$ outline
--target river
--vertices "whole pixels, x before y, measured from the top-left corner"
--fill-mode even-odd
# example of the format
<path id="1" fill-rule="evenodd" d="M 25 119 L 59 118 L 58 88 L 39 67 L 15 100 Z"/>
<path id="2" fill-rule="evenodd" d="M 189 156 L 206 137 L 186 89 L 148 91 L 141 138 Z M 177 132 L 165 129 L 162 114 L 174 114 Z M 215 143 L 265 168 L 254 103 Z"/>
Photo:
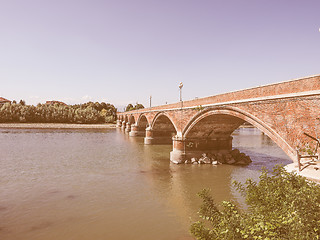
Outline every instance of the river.
<path id="1" fill-rule="evenodd" d="M 248 177 L 257 179 L 260 169 L 264 166 L 270 169 L 276 164 L 288 164 L 292 161 L 266 136 L 255 128 L 240 128 L 233 133 L 233 146 L 249 155 L 253 161 L 250 165 L 245 167 L 226 165 L 177 165 L 170 163 L 169 156 L 172 146 L 166 145 L 143 145 L 143 138 L 131 138 L 116 129 L 49 130 L 41 129 L 0 129 L 0 240 L 7 240 L 90 240 L 125 240 L 129 239 L 150 240 L 184 240 L 191 239 L 188 232 L 191 221 L 197 220 L 197 211 L 201 200 L 195 194 L 204 188 L 210 188 L 216 201 L 233 200 L 241 207 L 245 207 L 242 198 L 232 187 L 232 179 L 243 181 Z"/>

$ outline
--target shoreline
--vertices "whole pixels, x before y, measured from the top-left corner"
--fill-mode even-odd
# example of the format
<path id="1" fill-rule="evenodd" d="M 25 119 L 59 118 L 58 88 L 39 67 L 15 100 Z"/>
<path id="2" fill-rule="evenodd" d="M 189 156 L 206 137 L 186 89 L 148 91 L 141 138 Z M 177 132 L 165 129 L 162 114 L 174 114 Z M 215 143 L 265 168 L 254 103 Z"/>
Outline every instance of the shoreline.
<path id="1" fill-rule="evenodd" d="M 0 123 L 0 129 L 109 129 L 116 128 L 116 124 L 111 123 L 101 124 L 79 124 L 59 123 Z"/>
<path id="2" fill-rule="evenodd" d="M 317 183 L 320 184 L 320 163 L 316 162 L 315 164 L 309 165 L 299 172 L 298 169 L 297 163 L 292 163 L 285 166 L 283 167 L 285 168 L 287 172 L 292 172 L 304 177 L 307 178 L 307 179 Z"/>

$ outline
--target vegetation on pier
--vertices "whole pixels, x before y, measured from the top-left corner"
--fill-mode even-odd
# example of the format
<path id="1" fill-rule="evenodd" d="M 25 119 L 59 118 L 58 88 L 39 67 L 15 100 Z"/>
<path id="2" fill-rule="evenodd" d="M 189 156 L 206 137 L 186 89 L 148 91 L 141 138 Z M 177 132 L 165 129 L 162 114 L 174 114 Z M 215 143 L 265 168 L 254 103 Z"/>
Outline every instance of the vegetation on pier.
<path id="1" fill-rule="evenodd" d="M 90 102 L 82 104 L 72 105 L 58 104 L 60 103 L 52 104 L 40 104 L 40 103 L 36 106 L 30 105 L 26 105 L 24 101 L 17 103 L 14 101 L 11 103 L 6 103 L 0 106 L 0 122 L 3 123 L 62 123 L 86 123 L 90 124 L 97 123 L 114 122 L 116 119 L 116 114 L 117 110 L 112 104 L 101 102 L 103 103 L 95 102 L 97 103 Z"/>
<path id="2" fill-rule="evenodd" d="M 309 181 L 304 178 L 293 173 L 286 172 L 283 167 L 277 166 L 273 169 L 272 174 L 268 174 L 266 170 L 263 170 L 260 176 L 259 183 L 249 179 L 243 184 L 235 181 L 234 185 L 241 193 L 245 198 L 248 209 L 247 211 L 241 211 L 234 203 L 226 201 L 222 202 L 221 207 L 216 205 L 208 190 L 204 190 L 198 194 L 202 198 L 203 202 L 198 215 L 205 221 L 199 221 L 192 224 L 190 230 L 193 235 L 198 239 L 208 240 L 215 239 L 227 240 L 230 239 L 286 239 L 294 240 L 311 239 L 320 239 L 320 185 Z"/>

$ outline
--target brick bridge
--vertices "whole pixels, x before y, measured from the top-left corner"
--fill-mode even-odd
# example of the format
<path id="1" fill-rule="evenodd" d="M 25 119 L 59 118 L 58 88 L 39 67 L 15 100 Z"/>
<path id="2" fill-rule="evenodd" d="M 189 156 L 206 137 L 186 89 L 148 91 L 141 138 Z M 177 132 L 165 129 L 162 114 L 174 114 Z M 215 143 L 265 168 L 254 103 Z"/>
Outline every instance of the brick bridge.
<path id="1" fill-rule="evenodd" d="M 204 152 L 224 152 L 232 149 L 232 132 L 245 122 L 252 124 L 268 136 L 294 161 L 296 161 L 296 148 L 304 147 L 311 142 L 303 133 L 305 132 L 316 136 L 320 131 L 320 123 L 319 119 L 320 107 L 320 75 L 262 86 L 218 95 L 149 108 L 120 113 L 117 113 L 117 127 L 121 128 L 132 137 L 143 136 L 145 144 L 173 144 L 173 149 L 170 154 L 170 160 L 175 163 L 180 163 L 187 159 L 200 156 Z"/>

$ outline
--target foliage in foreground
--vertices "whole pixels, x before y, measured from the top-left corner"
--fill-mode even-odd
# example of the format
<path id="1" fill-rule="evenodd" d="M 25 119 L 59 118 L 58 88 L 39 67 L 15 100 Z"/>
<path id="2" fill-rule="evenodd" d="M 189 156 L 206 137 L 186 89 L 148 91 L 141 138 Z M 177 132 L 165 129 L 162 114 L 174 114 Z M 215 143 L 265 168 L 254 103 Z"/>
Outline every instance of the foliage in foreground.
<path id="1" fill-rule="evenodd" d="M 215 239 L 227 240 L 232 239 L 288 239 L 292 240 L 315 239 L 320 239 L 320 185 L 308 181 L 304 178 L 293 173 L 286 172 L 283 167 L 277 166 L 273 169 L 272 174 L 268 174 L 266 170 L 263 170 L 258 183 L 249 179 L 243 184 L 235 181 L 234 184 L 237 189 L 245 198 L 248 209 L 246 212 L 240 210 L 231 202 L 223 201 L 220 208 L 218 208 L 208 190 L 204 189 L 199 194 L 203 201 L 202 205 L 199 211 L 199 216 L 205 221 L 199 221 L 192 224 L 190 230 L 193 235 L 198 239 L 208 240 Z"/>

